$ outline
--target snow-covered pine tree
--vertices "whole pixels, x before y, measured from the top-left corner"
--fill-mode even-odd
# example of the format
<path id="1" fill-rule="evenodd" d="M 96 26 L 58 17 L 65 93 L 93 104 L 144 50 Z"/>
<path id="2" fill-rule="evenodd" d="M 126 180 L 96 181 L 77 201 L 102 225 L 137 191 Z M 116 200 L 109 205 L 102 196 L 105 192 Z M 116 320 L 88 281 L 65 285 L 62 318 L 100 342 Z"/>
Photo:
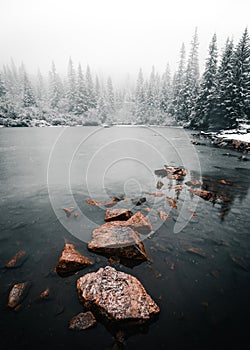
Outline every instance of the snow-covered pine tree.
<path id="1" fill-rule="evenodd" d="M 181 115 L 182 97 L 182 93 L 184 85 L 185 70 L 186 56 L 185 46 L 183 42 L 180 52 L 180 58 L 178 66 L 178 69 L 174 76 L 173 81 L 172 93 L 172 97 L 171 114 L 178 120 Z"/>
<path id="2" fill-rule="evenodd" d="M 144 122 L 145 110 L 145 98 L 144 81 L 142 69 L 140 68 L 138 75 L 136 86 L 135 97 L 135 113 L 136 121 L 135 119 L 136 124 L 141 124 Z"/>
<path id="3" fill-rule="evenodd" d="M 51 70 L 49 73 L 49 105 L 54 109 L 58 108 L 60 102 L 63 96 L 63 85 L 59 76 L 56 70 L 55 64 L 53 61 L 52 64 Z"/>
<path id="4" fill-rule="evenodd" d="M 38 103 L 40 107 L 44 107 L 44 106 L 46 103 L 47 97 L 46 90 L 43 77 L 39 69 L 37 73 L 36 87 L 35 92 L 36 90 L 36 98 Z"/>
<path id="5" fill-rule="evenodd" d="M 97 105 L 96 99 L 94 86 L 90 69 L 89 65 L 88 64 L 86 71 L 85 79 L 86 83 L 86 90 L 87 104 L 87 108 L 89 109 L 96 108 L 96 103 Z"/>
<path id="6" fill-rule="evenodd" d="M 195 103 L 198 94 L 199 82 L 199 69 L 198 48 L 199 44 L 198 39 L 197 27 L 196 29 L 193 38 L 191 42 L 191 47 L 188 61 L 187 66 L 185 73 L 184 81 L 182 90 L 180 92 L 181 99 L 179 102 L 178 110 L 177 119 L 185 122 L 189 122 L 192 112 L 194 111 Z"/>
<path id="7" fill-rule="evenodd" d="M 114 93 L 113 86 L 111 78 L 112 77 L 108 77 L 107 84 L 107 100 L 110 111 L 111 112 L 115 111 L 114 110 Z"/>
<path id="8" fill-rule="evenodd" d="M 170 68 L 169 64 L 167 64 L 166 69 L 163 75 L 162 74 L 161 82 L 160 101 L 160 105 L 161 109 L 164 113 L 168 113 L 170 111 L 171 97 L 172 93 L 171 92 L 171 77 Z"/>
<path id="9" fill-rule="evenodd" d="M 76 86 L 75 105 L 74 109 L 74 113 L 78 115 L 81 115 L 88 110 L 87 101 L 87 97 L 86 86 L 84 76 L 82 71 L 81 64 L 79 63 L 77 71 Z"/>
<path id="10" fill-rule="evenodd" d="M 216 113 L 216 120 L 218 128 L 225 129 L 232 128 L 236 126 L 236 117 L 235 110 L 233 106 L 235 102 L 235 97 L 234 74 L 234 54 L 233 41 L 228 39 L 227 40 L 222 55 L 221 61 L 218 70 L 218 85 L 217 90 Z"/>
<path id="11" fill-rule="evenodd" d="M 76 93 L 77 95 L 76 88 L 76 80 L 75 71 L 73 65 L 72 59 L 70 58 L 68 63 L 67 80 L 67 88 L 66 95 L 68 103 L 68 111 L 70 112 L 74 112 L 76 108 Z"/>
<path id="12" fill-rule="evenodd" d="M 246 28 L 235 50 L 234 57 L 234 75 L 235 95 L 234 112 L 237 118 L 246 118 L 250 119 L 250 42 L 247 28 Z"/>
<path id="13" fill-rule="evenodd" d="M 196 102 L 195 108 L 194 109 L 193 118 L 190 125 L 193 127 L 206 129 L 209 127 L 217 127 L 216 114 L 215 115 L 216 110 L 217 86 L 217 61 L 218 57 L 217 48 L 217 39 L 215 33 L 212 38 L 211 42 L 209 46 L 209 52 L 208 57 L 206 60 L 205 70 L 203 74 L 201 82 L 200 89 Z"/>
<path id="14" fill-rule="evenodd" d="M 20 69 L 20 80 L 22 84 L 23 89 L 22 90 L 22 105 L 23 107 L 27 107 L 36 106 L 36 102 L 33 90 L 29 79 L 27 73 L 23 64 L 22 65 Z"/>
<path id="15" fill-rule="evenodd" d="M 2 76 L 0 73 L 0 99 L 4 97 L 6 95 L 7 91 L 4 81 L 2 78 Z"/>

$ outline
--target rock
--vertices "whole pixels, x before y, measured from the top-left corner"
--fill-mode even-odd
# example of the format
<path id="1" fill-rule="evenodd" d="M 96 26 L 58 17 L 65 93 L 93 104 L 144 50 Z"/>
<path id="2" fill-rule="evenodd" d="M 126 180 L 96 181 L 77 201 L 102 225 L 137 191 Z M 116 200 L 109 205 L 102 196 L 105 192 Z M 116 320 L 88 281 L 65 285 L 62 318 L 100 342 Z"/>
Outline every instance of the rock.
<path id="1" fill-rule="evenodd" d="M 204 258 L 207 258 L 208 257 L 207 253 L 204 252 L 201 248 L 195 247 L 191 247 L 187 249 L 187 252 L 198 255 Z"/>
<path id="2" fill-rule="evenodd" d="M 124 209 L 108 209 L 107 208 L 105 218 L 103 219 L 107 222 L 112 221 L 125 221 L 129 219 L 133 214 L 130 210 Z"/>
<path id="3" fill-rule="evenodd" d="M 72 318 L 69 325 L 69 329 L 74 330 L 84 330 L 91 327 L 95 326 L 97 323 L 97 322 L 94 316 L 91 311 L 87 311 L 89 312 L 81 313 L 80 313 Z"/>
<path id="4" fill-rule="evenodd" d="M 99 253 L 109 257 L 112 256 L 117 256 L 124 259 L 130 259 L 134 260 L 141 261 L 147 260 L 147 257 L 144 246 L 139 236 L 131 227 L 127 226 L 127 222 L 113 221 L 115 222 L 109 222 L 99 227 L 93 231 L 92 236 L 92 240 L 88 244 L 88 249 L 96 253 Z"/>
<path id="5" fill-rule="evenodd" d="M 87 202 L 87 203 L 94 206 L 101 206 L 101 202 L 94 200 L 90 199 L 85 201 Z"/>
<path id="6" fill-rule="evenodd" d="M 159 176 L 160 177 L 166 177 L 168 174 L 166 170 L 167 169 L 158 169 L 154 171 L 155 175 Z"/>
<path id="7" fill-rule="evenodd" d="M 74 209 L 75 208 L 63 208 L 64 212 L 65 212 L 67 217 L 69 217 Z"/>
<path id="8" fill-rule="evenodd" d="M 26 296 L 30 287 L 30 283 L 28 282 L 22 282 L 24 283 L 19 283 L 14 285 L 11 290 L 8 297 L 8 307 L 12 309 L 16 308 L 23 300 Z"/>
<path id="9" fill-rule="evenodd" d="M 178 208 L 177 205 L 178 202 L 176 198 L 174 198 L 167 196 L 166 200 L 169 205 L 173 208 L 177 209 Z"/>
<path id="10" fill-rule="evenodd" d="M 92 310 L 102 317 L 104 321 L 111 322 L 120 322 L 130 324 L 141 324 L 147 322 L 160 312 L 160 308 L 148 294 L 138 279 L 137 279 L 131 275 L 118 271 L 112 267 L 106 266 L 105 268 L 101 268 L 96 272 L 88 273 L 77 280 L 77 289 L 80 302 L 88 309 Z"/>
<path id="11" fill-rule="evenodd" d="M 200 187 L 201 186 L 201 182 L 199 180 L 195 179 L 193 180 L 187 181 L 184 183 L 188 186 L 196 187 Z"/>
<path id="12" fill-rule="evenodd" d="M 170 215 L 161 210 L 157 212 L 159 213 L 158 214 L 161 219 L 164 220 L 164 221 L 169 219 L 170 217 Z"/>
<path id="13" fill-rule="evenodd" d="M 158 181 L 156 185 L 156 188 L 160 190 L 164 185 L 161 181 Z"/>
<path id="14" fill-rule="evenodd" d="M 216 195 L 209 191 L 205 190 L 201 190 L 190 188 L 192 189 L 189 189 L 190 192 L 198 196 L 207 201 L 209 201 L 215 199 L 216 199 Z"/>
<path id="15" fill-rule="evenodd" d="M 137 232 L 143 234 L 149 234 L 152 230 L 152 225 L 149 218 L 141 213 L 142 212 L 138 212 L 132 216 L 125 224 L 129 226 Z"/>
<path id="16" fill-rule="evenodd" d="M 248 265 L 246 261 L 241 257 L 231 254 L 229 254 L 230 257 L 233 262 L 239 267 L 246 271 L 248 270 Z"/>
<path id="17" fill-rule="evenodd" d="M 146 202 L 146 198 L 144 197 L 140 198 L 131 199 L 131 200 L 134 205 L 138 206 L 145 202 Z"/>
<path id="18" fill-rule="evenodd" d="M 163 197 L 164 195 L 164 193 L 160 192 L 156 193 L 148 193 L 148 195 L 156 197 Z"/>
<path id="19" fill-rule="evenodd" d="M 165 168 L 168 174 L 177 175 L 184 176 L 188 173 L 187 170 L 186 170 L 183 168 L 170 166 L 164 165 Z"/>
<path id="20" fill-rule="evenodd" d="M 61 276 L 67 276 L 72 274 L 77 271 L 86 267 L 86 266 L 93 265 L 93 262 L 91 261 L 87 258 L 83 256 L 77 251 L 75 249 L 73 244 L 70 244 L 66 243 L 63 251 L 61 257 L 60 257 L 56 267 L 56 272 Z"/>
<path id="21" fill-rule="evenodd" d="M 40 293 L 39 298 L 42 299 L 47 299 L 49 296 L 49 292 L 50 294 L 49 288 L 47 288 L 42 292 Z"/>
<path id="22" fill-rule="evenodd" d="M 25 251 L 24 250 L 20 250 L 20 251 L 16 253 L 14 257 L 7 263 L 6 263 L 5 267 L 8 268 L 16 268 L 22 266 L 25 261 L 26 261 L 27 257 L 27 255 Z"/>

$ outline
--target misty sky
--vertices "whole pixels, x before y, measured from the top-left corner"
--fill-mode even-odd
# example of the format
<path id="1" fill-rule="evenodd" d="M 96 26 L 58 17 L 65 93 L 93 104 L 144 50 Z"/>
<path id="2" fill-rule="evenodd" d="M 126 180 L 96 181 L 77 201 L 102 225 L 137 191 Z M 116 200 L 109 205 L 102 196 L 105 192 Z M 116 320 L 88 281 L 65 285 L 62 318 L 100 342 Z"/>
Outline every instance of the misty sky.
<path id="1" fill-rule="evenodd" d="M 209 43 L 213 34 L 217 33 L 219 49 L 223 46 L 227 36 L 232 37 L 237 41 L 241 36 L 246 26 L 250 30 L 250 0 L 211 0 L 207 1 L 195 0 L 48 0 L 0 0 L 0 45 L 1 49 L 0 66 L 9 62 L 12 57 L 18 66 L 22 60 L 29 72 L 36 73 L 39 66 L 43 74 L 47 73 L 51 66 L 51 61 L 54 60 L 59 73 L 66 73 L 69 55 L 76 66 L 80 60 L 84 68 L 87 63 L 94 72 L 104 76 L 110 74 L 114 80 L 127 77 L 128 72 L 133 79 L 141 66 L 146 74 L 151 70 L 153 63 L 158 71 L 163 72 L 168 61 L 173 72 L 176 67 L 176 63 L 179 59 L 179 51 L 183 41 L 188 49 L 196 26 L 198 27 L 198 32 L 200 45 L 199 50 L 202 69 L 207 52 Z"/>

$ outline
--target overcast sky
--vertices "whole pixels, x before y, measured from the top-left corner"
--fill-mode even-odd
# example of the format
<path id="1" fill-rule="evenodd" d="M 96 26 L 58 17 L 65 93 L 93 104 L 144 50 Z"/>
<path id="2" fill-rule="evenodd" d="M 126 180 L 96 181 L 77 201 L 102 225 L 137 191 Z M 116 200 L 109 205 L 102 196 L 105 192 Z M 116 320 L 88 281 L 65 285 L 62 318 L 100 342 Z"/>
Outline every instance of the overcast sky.
<path id="1" fill-rule="evenodd" d="M 141 66 L 146 74 L 151 70 L 153 64 L 162 73 L 168 61 L 173 72 L 176 67 L 176 63 L 179 59 L 179 53 L 182 42 L 185 43 L 187 51 L 195 29 L 197 26 L 200 45 L 199 49 L 201 69 L 207 53 L 209 43 L 213 34 L 217 34 L 220 49 L 228 36 L 238 41 L 246 26 L 250 31 L 250 0 L 146 0 L 0 0 L 0 46 L 1 50 L 0 65 L 8 63 L 12 57 L 18 66 L 22 60 L 29 72 L 35 73 L 40 66 L 42 73 L 47 73 L 50 68 L 52 59 L 60 73 L 66 72 L 68 60 L 70 55 L 76 67 L 80 60 L 84 68 L 88 63 L 94 73 L 106 75 L 110 74 L 114 80 L 124 78 L 129 73 L 132 79 Z"/>

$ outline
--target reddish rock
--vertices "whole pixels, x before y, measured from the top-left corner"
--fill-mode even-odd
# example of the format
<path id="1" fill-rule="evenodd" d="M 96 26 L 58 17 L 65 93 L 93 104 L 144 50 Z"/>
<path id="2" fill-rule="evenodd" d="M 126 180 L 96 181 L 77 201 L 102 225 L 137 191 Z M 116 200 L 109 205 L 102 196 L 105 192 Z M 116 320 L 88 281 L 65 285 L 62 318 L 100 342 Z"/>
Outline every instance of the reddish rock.
<path id="1" fill-rule="evenodd" d="M 142 212 L 138 212 L 132 216 L 126 223 L 126 224 L 139 233 L 145 234 L 149 234 L 152 230 L 152 225 L 149 218 L 141 213 Z"/>
<path id="2" fill-rule="evenodd" d="M 101 202 L 100 202 L 96 200 L 88 199 L 90 200 L 86 200 L 87 203 L 94 206 L 101 206 Z"/>
<path id="3" fill-rule="evenodd" d="M 118 197 L 113 197 L 113 199 L 111 200 L 106 200 L 104 204 L 104 206 L 108 208 L 111 207 L 115 206 L 120 200 Z"/>
<path id="4" fill-rule="evenodd" d="M 49 296 L 49 292 L 50 294 L 49 288 L 47 288 L 42 292 L 40 293 L 39 298 L 42 299 L 47 299 Z"/>
<path id="5" fill-rule="evenodd" d="M 103 219 L 107 222 L 112 221 L 125 221 L 129 219 L 133 214 L 130 210 L 124 209 L 108 209 L 106 210 L 105 219 Z"/>
<path id="6" fill-rule="evenodd" d="M 65 212 L 67 217 L 69 217 L 74 209 L 75 208 L 63 208 L 64 212 Z"/>
<path id="7" fill-rule="evenodd" d="M 70 275 L 79 270 L 85 268 L 85 267 L 93 264 L 94 263 L 87 258 L 83 256 L 77 251 L 75 249 L 73 244 L 65 244 L 64 250 L 63 251 L 61 257 L 60 257 L 56 267 L 56 272 L 61 276 L 66 276 Z"/>
<path id="8" fill-rule="evenodd" d="M 8 307 L 12 309 L 16 308 L 23 300 L 27 294 L 28 290 L 29 290 L 30 284 L 29 282 L 22 282 L 24 283 L 19 283 L 14 285 L 11 290 L 8 297 Z"/>
<path id="9" fill-rule="evenodd" d="M 201 190 L 190 188 L 192 189 L 189 189 L 190 192 L 198 196 L 207 201 L 209 201 L 215 199 L 216 197 L 212 192 L 205 190 Z"/>
<path id="10" fill-rule="evenodd" d="M 96 324 L 97 323 L 95 318 L 91 311 L 89 311 L 84 313 L 80 313 L 72 318 L 69 325 L 69 329 L 74 330 L 84 330 L 91 327 L 95 326 Z"/>
<path id="11" fill-rule="evenodd" d="M 191 247 L 187 249 L 187 252 L 198 255 L 204 258 L 207 258 L 208 257 L 207 253 L 202 250 L 201 248 L 195 247 Z"/>
<path id="12" fill-rule="evenodd" d="M 183 169 L 185 168 L 181 168 L 170 166 L 164 165 L 165 168 L 168 174 L 177 175 L 184 176 L 188 173 L 187 170 Z"/>
<path id="13" fill-rule="evenodd" d="M 163 197 L 164 195 L 164 193 L 160 192 L 156 193 L 148 193 L 148 195 L 156 197 Z"/>
<path id="14" fill-rule="evenodd" d="M 196 187 L 200 187 L 201 186 L 201 182 L 199 180 L 195 179 L 194 180 L 190 180 L 185 182 L 186 185 L 189 186 Z"/>
<path id="15" fill-rule="evenodd" d="M 26 252 L 24 250 L 20 250 L 20 251 L 16 253 L 14 257 L 4 266 L 7 268 L 16 268 L 22 266 L 25 261 L 27 258 Z"/>
<path id="16" fill-rule="evenodd" d="M 126 273 L 118 271 L 112 267 L 106 266 L 105 268 L 101 268 L 96 272 L 88 273 L 77 280 L 77 289 L 80 302 L 88 309 L 92 310 L 95 312 L 105 320 L 111 322 L 123 322 L 136 324 L 140 324 L 146 322 L 161 311 L 158 306 L 146 291 L 138 279 Z"/>
<path id="17" fill-rule="evenodd" d="M 147 257 L 144 246 L 139 236 L 132 228 L 127 226 L 127 222 L 113 221 L 115 222 L 109 222 L 99 227 L 93 231 L 92 236 L 92 240 L 88 244 L 88 249 L 94 252 L 102 254 L 106 256 L 117 256 L 121 258 L 128 259 L 143 261 L 147 259 Z"/>
<path id="18" fill-rule="evenodd" d="M 176 198 L 168 197 L 167 196 L 166 200 L 169 205 L 173 208 L 177 209 L 177 204 L 178 202 Z"/>
<path id="19" fill-rule="evenodd" d="M 159 212 L 158 210 L 158 213 L 159 217 L 163 220 L 168 220 L 170 217 L 170 215 L 165 212 L 160 210 Z"/>

